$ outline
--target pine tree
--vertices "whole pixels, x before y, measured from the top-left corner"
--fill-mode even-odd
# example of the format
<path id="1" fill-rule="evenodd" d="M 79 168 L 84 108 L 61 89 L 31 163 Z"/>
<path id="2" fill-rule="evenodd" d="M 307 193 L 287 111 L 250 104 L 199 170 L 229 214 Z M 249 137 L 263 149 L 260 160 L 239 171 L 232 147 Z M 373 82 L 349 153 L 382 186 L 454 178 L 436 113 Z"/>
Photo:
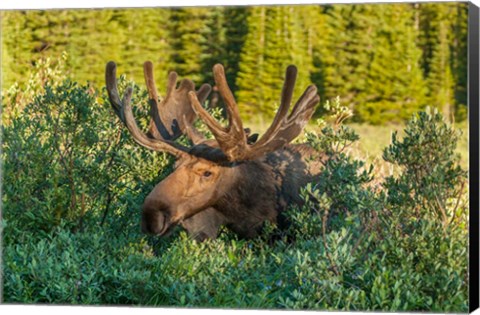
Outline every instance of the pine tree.
<path id="1" fill-rule="evenodd" d="M 178 9 L 173 9 L 171 13 L 170 23 L 170 42 L 173 52 L 173 61 L 175 64 L 175 70 L 183 77 L 187 77 L 196 82 L 204 82 L 204 78 L 202 68 L 202 52 L 206 41 L 204 37 L 207 26 L 206 20 L 210 9 L 206 8 L 182 8 Z"/>
<path id="2" fill-rule="evenodd" d="M 338 96 L 342 99 L 342 103 L 351 108 L 355 108 L 359 103 L 358 95 L 366 90 L 366 79 L 369 72 L 369 66 L 373 57 L 375 31 L 377 20 L 373 17 L 375 8 L 371 5 L 333 5 L 326 8 L 326 27 L 325 31 L 326 41 L 326 49 L 321 54 L 323 87 L 325 95 L 324 99 L 331 99 Z"/>
<path id="3" fill-rule="evenodd" d="M 28 78 L 33 62 L 37 59 L 33 56 L 40 50 L 36 46 L 39 44 L 34 36 L 33 28 L 39 26 L 34 23 L 29 23 L 30 17 L 34 14 L 38 14 L 38 11 L 2 11 L 1 27 L 2 55 L 2 82 L 2 88 L 10 87 L 15 82 L 22 84 Z"/>
<path id="4" fill-rule="evenodd" d="M 221 59 L 225 66 L 227 81 L 233 92 L 237 92 L 238 88 L 236 84 L 236 78 L 239 71 L 240 57 L 243 45 L 244 45 L 248 29 L 248 25 L 245 22 L 247 18 L 247 7 L 224 7 L 224 17 L 223 21 L 225 30 L 225 44 L 224 55 Z"/>
<path id="5" fill-rule="evenodd" d="M 245 23 L 246 13 L 246 8 L 242 7 L 216 7 L 209 10 L 206 20 L 205 30 L 203 33 L 204 42 L 202 42 L 201 64 L 203 81 L 212 84 L 214 87 L 211 96 L 209 105 L 213 107 L 223 105 L 223 101 L 220 97 L 214 84 L 213 73 L 212 69 L 215 64 L 220 63 L 224 66 L 227 81 L 232 92 L 235 93 L 237 89 L 235 83 L 235 79 L 237 75 L 240 58 L 240 50 L 243 45 L 247 28 Z"/>
<path id="6" fill-rule="evenodd" d="M 262 85 L 263 81 L 265 52 L 267 7 L 258 6 L 256 7 L 250 7 L 247 18 L 248 32 L 240 56 L 239 70 L 236 82 L 238 87 L 237 100 L 241 109 L 240 112 L 243 118 L 249 118 L 256 113 L 263 104 L 263 93 L 264 89 Z"/>
<path id="7" fill-rule="evenodd" d="M 307 55 L 308 62 L 311 68 L 309 69 L 311 82 L 319 89 L 319 94 L 323 96 L 325 94 L 324 81 L 324 62 L 323 58 L 328 55 L 327 45 L 329 29 L 326 24 L 326 16 L 323 12 L 325 7 L 318 5 L 306 5 L 296 7 L 300 14 L 299 21 L 304 32 L 304 36 L 306 40 L 304 49 Z"/>
<path id="8" fill-rule="evenodd" d="M 310 77 L 310 72 L 312 69 L 312 57 L 308 50 L 308 43 L 306 33 L 302 27 L 301 21 L 304 13 L 300 6 L 280 6 L 271 10 L 272 20 L 280 23 L 278 28 L 273 26 L 273 23 L 266 24 L 270 26 L 267 30 L 267 38 L 266 63 L 266 67 L 271 66 L 270 70 L 267 68 L 266 82 L 270 87 L 271 95 L 265 99 L 269 110 L 274 114 L 279 104 L 281 90 L 284 82 L 285 70 L 289 64 L 294 64 L 298 69 L 298 75 L 294 92 L 294 101 L 301 96 L 307 86 L 311 84 Z"/>
<path id="9" fill-rule="evenodd" d="M 117 60 L 119 61 L 119 67 L 122 66 L 122 73 L 125 73 L 136 82 L 143 84 L 144 79 L 143 70 L 143 63 L 148 60 L 153 62 L 155 68 L 154 72 L 158 90 L 161 92 L 165 91 L 169 71 L 176 70 L 172 62 L 172 50 L 169 42 L 170 34 L 167 25 L 169 21 L 171 10 L 163 8 L 147 8 L 145 9 L 123 9 L 115 11 L 115 16 L 111 19 L 109 23 L 115 23 L 108 28 L 116 27 L 119 32 L 118 37 L 121 41 L 114 46 L 118 49 L 121 55 Z"/>
<path id="10" fill-rule="evenodd" d="M 71 76 L 83 84 L 88 80 L 103 85 L 104 67 L 109 57 L 119 57 L 116 52 L 120 52 L 121 42 L 117 41 L 113 42 L 118 27 L 108 27 L 105 22 L 109 21 L 112 10 L 49 10 L 43 11 L 8 12 L 6 20 L 1 21 L 7 34 L 2 47 L 10 52 L 15 62 L 15 70 L 5 72 L 16 74 L 11 77 L 20 83 L 25 83 L 26 74 L 30 72 L 35 62 L 44 57 L 59 58 L 65 51 L 68 55 L 66 67 Z"/>
<path id="11" fill-rule="evenodd" d="M 443 114 L 446 119 L 450 119 L 453 112 L 454 98 L 453 79 L 450 67 L 450 59 L 449 40 L 447 36 L 448 26 L 446 21 L 439 22 L 438 37 L 438 44 L 434 47 L 430 67 L 430 71 L 428 77 L 428 87 L 429 85 L 428 101 L 429 105 L 437 107 Z"/>
<path id="12" fill-rule="evenodd" d="M 467 69 L 467 7 L 466 3 L 426 3 L 418 5 L 420 31 L 419 42 L 422 49 L 422 65 L 428 85 L 429 103 L 441 109 L 447 117 L 451 118 L 454 110 L 457 118 L 465 118 L 466 91 Z"/>
<path id="13" fill-rule="evenodd" d="M 452 21 L 453 21 L 453 38 L 451 46 L 451 61 L 453 72 L 452 74 L 454 78 L 455 110 L 456 120 L 462 120 L 467 118 L 467 100 L 468 70 L 468 7 L 469 7 L 468 3 L 461 3 L 455 3 Z"/>
<path id="14" fill-rule="evenodd" d="M 217 63 L 222 63 L 226 68 L 227 66 L 223 60 L 225 59 L 227 46 L 226 45 L 225 12 L 225 7 L 216 7 L 210 9 L 208 12 L 205 23 L 205 28 L 203 33 L 202 52 L 201 50 L 200 62 L 203 81 L 213 83 L 213 77 L 212 68 Z"/>
<path id="15" fill-rule="evenodd" d="M 224 64 L 229 85 L 236 95 L 245 117 L 260 116 L 272 116 L 278 104 L 285 68 L 289 64 L 296 64 L 299 70 L 296 97 L 312 81 L 318 88 L 323 101 L 338 96 L 356 112 L 359 121 L 380 123 L 391 118 L 402 119 L 428 103 L 442 108 L 445 113 L 455 111 L 456 119 L 464 118 L 466 113 L 467 55 L 467 25 L 468 5 L 464 3 L 421 4 L 341 5 L 318 6 L 224 7 L 169 9 L 136 9 L 7 11 L 1 12 L 3 89 L 17 81 L 21 85 L 25 83 L 36 61 L 44 57 L 59 58 L 65 50 L 68 54 L 66 69 L 73 79 L 82 83 L 90 81 L 99 86 L 104 86 L 104 68 L 107 61 L 114 60 L 118 63 L 119 71 L 139 83 L 143 82 L 142 63 L 146 60 L 154 61 L 158 89 L 163 92 L 168 71 L 173 70 L 200 83 L 206 82 L 213 83 L 211 67 L 216 63 Z"/>
<path id="16" fill-rule="evenodd" d="M 247 119 L 254 113 L 261 113 L 262 116 L 269 117 L 273 116 L 278 107 L 285 74 L 285 70 L 288 65 L 293 64 L 297 66 L 299 73 L 293 98 L 298 98 L 310 82 L 310 71 L 312 67 L 312 61 L 308 54 L 305 33 L 300 22 L 301 10 L 293 6 L 276 6 L 274 7 L 257 7 L 252 11 L 248 21 L 253 27 L 249 29 L 244 48 L 242 52 L 238 84 L 239 90 L 238 94 L 240 106 Z"/>
<path id="17" fill-rule="evenodd" d="M 105 66 L 108 61 L 113 60 L 119 63 L 119 70 L 123 73 L 128 71 L 124 65 L 123 60 L 124 50 L 123 50 L 125 39 L 122 29 L 122 24 L 115 18 L 119 10 L 73 10 L 68 12 L 68 22 L 62 18 L 62 23 L 69 23 L 69 28 L 68 41 L 59 48 L 67 52 L 68 56 L 67 62 L 73 78 L 83 84 L 86 80 L 92 82 L 99 86 L 105 85 L 104 76 Z"/>
<path id="18" fill-rule="evenodd" d="M 378 124 L 387 121 L 404 120 L 409 118 L 415 112 L 423 108 L 426 102 L 425 98 L 426 92 L 423 76 L 420 66 L 421 50 L 416 46 L 417 33 L 414 26 L 413 7 L 408 4 L 391 4 L 387 5 L 379 4 L 375 8 L 371 17 L 375 24 L 374 31 L 373 54 L 365 84 L 365 90 L 357 95 L 358 104 L 355 109 L 359 118 L 374 124 Z"/>

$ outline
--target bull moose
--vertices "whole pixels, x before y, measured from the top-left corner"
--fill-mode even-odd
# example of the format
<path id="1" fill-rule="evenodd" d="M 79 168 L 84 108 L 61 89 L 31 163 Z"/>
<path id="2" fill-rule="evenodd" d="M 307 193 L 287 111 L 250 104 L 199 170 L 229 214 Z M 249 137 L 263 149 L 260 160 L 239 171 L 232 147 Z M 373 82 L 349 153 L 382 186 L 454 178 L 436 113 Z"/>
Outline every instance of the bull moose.
<path id="1" fill-rule="evenodd" d="M 296 66 L 288 66 L 281 96 L 280 105 L 271 125 L 258 140 L 258 134 L 251 134 L 248 128 L 244 129 L 234 97 L 227 83 L 223 66 L 218 64 L 213 67 L 214 81 L 224 102 L 228 121 L 228 126 L 223 126 L 202 107 L 211 90 L 211 85 L 203 84 L 197 91 L 192 80 L 183 79 L 177 87 L 177 75 L 174 71 L 169 74 L 166 95 L 163 99 L 159 98 L 154 80 L 152 63 L 148 61 L 144 63 L 144 72 L 151 110 L 150 126 L 146 134 L 140 130 L 134 118 L 131 106 L 132 88 L 127 88 L 124 97 L 120 99 L 116 81 L 116 64 L 110 61 L 106 67 L 106 84 L 110 102 L 116 114 L 125 125 L 137 143 L 149 149 L 168 153 L 176 158 L 175 170 L 155 187 L 147 196 L 142 207 L 141 226 L 143 232 L 160 236 L 168 235 L 176 225 L 182 225 L 195 240 L 215 239 L 222 224 L 237 233 L 240 237 L 249 238 L 256 236 L 266 221 L 282 224 L 281 214 L 290 203 L 301 203 L 300 188 L 319 174 L 322 155 L 306 144 L 289 144 L 300 134 L 312 115 L 319 100 L 316 86 L 309 85 L 290 111 L 297 72 Z M 207 139 L 193 126 L 198 115 L 216 139 Z M 187 147 L 174 141 L 183 134 L 191 141 L 192 145 Z"/>

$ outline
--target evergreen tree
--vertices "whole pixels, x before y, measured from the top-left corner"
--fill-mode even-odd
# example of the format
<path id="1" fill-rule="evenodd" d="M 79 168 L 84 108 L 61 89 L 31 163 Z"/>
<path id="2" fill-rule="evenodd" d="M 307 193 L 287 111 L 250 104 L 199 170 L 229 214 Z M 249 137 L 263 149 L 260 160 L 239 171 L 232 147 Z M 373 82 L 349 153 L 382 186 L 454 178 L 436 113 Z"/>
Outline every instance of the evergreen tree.
<path id="1" fill-rule="evenodd" d="M 469 4 L 465 2 L 458 3 L 455 3 L 454 12 L 452 20 L 453 24 L 453 38 L 451 46 L 451 61 L 453 72 L 452 74 L 454 79 L 455 109 L 456 119 L 462 120 L 467 118 L 467 106 L 468 64 L 468 8 Z"/>
<path id="2" fill-rule="evenodd" d="M 175 69 L 181 77 L 186 77 L 198 83 L 204 81 L 202 65 L 202 52 L 206 42 L 204 35 L 206 32 L 207 24 L 206 22 L 210 8 L 180 8 L 178 9 L 173 9 L 171 13 L 170 24 L 170 42 L 173 52 L 173 61 L 175 64 Z"/>
<path id="3" fill-rule="evenodd" d="M 11 16 L 12 11 L 0 11 L 0 36 L 1 54 L 0 58 L 1 63 L 0 66 L 1 72 L 0 83 L 0 87 L 2 91 L 6 88 L 10 87 L 15 81 L 15 73 L 12 68 L 12 66 L 16 60 L 13 55 L 15 53 L 13 48 L 9 40 L 13 39 L 8 35 L 13 33 L 12 29 L 13 23 L 11 23 L 12 15 Z M 25 42 L 23 40 L 23 45 Z M 22 66 L 19 70 L 23 68 Z"/>
<path id="4" fill-rule="evenodd" d="M 2 46 L 17 62 L 17 70 L 6 71 L 8 78 L 6 84 L 12 83 L 13 79 L 21 81 L 20 75 L 30 70 L 30 65 L 43 56 L 59 57 L 64 51 L 68 53 L 67 67 L 75 79 L 80 82 L 91 81 L 99 85 L 104 84 L 104 66 L 110 60 L 115 60 L 118 64 L 122 73 L 126 73 L 137 82 L 143 82 L 142 62 L 146 60 L 152 60 L 161 71 L 157 71 L 156 75 L 159 80 L 159 87 L 163 86 L 162 82 L 166 82 L 166 73 L 171 66 L 171 54 L 167 41 L 169 35 L 165 25 L 168 21 L 169 9 L 128 9 L 108 10 L 58 10 L 44 11 L 8 12 L 2 23 L 6 36 Z"/>
<path id="5" fill-rule="evenodd" d="M 454 94 L 452 73 L 450 69 L 450 58 L 449 41 L 447 37 L 448 27 L 447 22 L 445 21 L 439 23 L 438 37 L 438 44 L 434 48 L 427 82 L 429 87 L 428 100 L 429 105 L 434 106 L 443 112 L 443 116 L 447 119 L 451 118 L 454 102 Z"/>
<path id="6" fill-rule="evenodd" d="M 247 7 L 229 7 L 224 7 L 224 17 L 223 21 L 225 30 L 225 45 L 224 54 L 222 61 L 225 65 L 226 75 L 228 83 L 234 93 L 238 90 L 236 83 L 236 78 L 239 71 L 240 56 L 245 40 L 248 29 L 246 21 L 247 17 Z"/>
<path id="7" fill-rule="evenodd" d="M 273 116 L 278 108 L 282 86 L 284 81 L 285 71 L 288 65 L 292 64 L 298 67 L 298 74 L 294 96 L 294 101 L 298 98 L 310 82 L 309 77 L 312 61 L 308 54 L 305 35 L 299 22 L 300 12 L 297 7 L 291 6 L 278 6 L 276 7 L 270 7 L 267 12 L 266 43 L 264 71 L 265 71 L 264 80 L 265 91 L 262 109 L 269 116 Z"/>
<path id="8" fill-rule="evenodd" d="M 225 12 L 225 7 L 216 7 L 209 10 L 205 23 L 205 28 L 203 34 L 202 50 L 200 58 L 201 74 L 202 72 L 203 81 L 213 83 L 213 77 L 212 68 L 217 63 L 221 63 L 225 66 L 223 59 L 225 59 L 227 46 L 226 45 Z"/>
<path id="9" fill-rule="evenodd" d="M 373 18 L 375 8 L 371 5 L 331 5 L 326 10 L 326 26 L 325 30 L 326 42 L 326 49 L 321 52 L 320 58 L 323 68 L 323 86 L 325 99 L 330 99 L 340 96 L 344 104 L 352 109 L 356 107 L 359 102 L 357 95 L 366 90 L 366 80 L 373 55 L 376 22 Z"/>
<path id="10" fill-rule="evenodd" d="M 419 15 L 420 31 L 419 42 L 422 49 L 422 67 L 427 79 L 429 102 L 443 111 L 446 117 L 452 118 L 452 111 L 455 107 L 457 114 L 457 118 L 465 118 L 465 107 L 461 104 L 466 104 L 467 64 L 467 5 L 463 3 L 426 3 L 417 5 Z"/>
<path id="11" fill-rule="evenodd" d="M 105 66 L 108 61 L 113 60 L 119 63 L 120 71 L 123 73 L 128 71 L 124 65 L 123 60 L 125 52 L 124 48 L 125 38 L 123 32 L 124 25 L 114 18 L 118 14 L 119 10 L 73 10 L 68 12 L 68 18 L 62 17 L 61 23 L 68 24 L 69 31 L 66 42 L 57 48 L 61 51 L 66 51 L 68 55 L 67 65 L 71 70 L 72 76 L 78 81 L 82 83 L 86 81 L 90 81 L 100 86 L 105 84 L 104 79 Z"/>
<path id="12" fill-rule="evenodd" d="M 236 81 L 238 91 L 236 95 L 238 103 L 241 108 L 240 112 L 243 118 L 250 117 L 256 113 L 263 104 L 264 95 L 264 87 L 262 86 L 264 73 L 264 66 L 265 52 L 267 7 L 262 6 L 250 7 L 247 19 L 248 31 L 240 56 L 239 70 Z"/>
<path id="13" fill-rule="evenodd" d="M 38 41 L 34 34 L 33 30 L 38 27 L 34 18 L 33 23 L 29 23 L 32 15 L 38 15 L 40 11 L 1 11 L 1 28 L 2 62 L 1 66 L 2 72 L 2 88 L 9 88 L 14 82 L 24 83 L 28 76 L 34 62 L 39 56 L 33 56 L 41 50 Z"/>
<path id="14" fill-rule="evenodd" d="M 416 33 L 412 6 L 403 4 L 373 5 L 334 5 L 326 10 L 327 17 L 328 35 L 327 51 L 324 56 L 324 85 L 326 98 L 340 96 L 343 102 L 355 111 L 357 121 L 364 121 L 377 124 L 393 119 L 405 119 L 409 117 L 410 113 L 422 107 L 425 101 L 425 91 L 422 73 L 419 67 L 419 60 L 421 52 L 416 45 Z"/>
<path id="15" fill-rule="evenodd" d="M 109 23 L 113 24 L 108 28 L 118 27 L 119 31 L 118 37 L 122 40 L 114 46 L 120 51 L 121 55 L 117 60 L 122 73 L 125 73 L 136 82 L 143 84 L 144 79 L 143 70 L 143 62 L 148 60 L 153 62 L 155 69 L 154 73 L 157 87 L 160 92 L 165 91 L 169 71 L 176 70 L 172 62 L 172 52 L 169 41 L 170 35 L 167 25 L 169 21 L 171 10 L 163 8 L 148 8 L 144 9 L 124 9 L 115 11 L 115 15 L 111 18 Z"/>
<path id="16" fill-rule="evenodd" d="M 245 113 L 246 117 L 256 112 L 267 117 L 272 117 L 278 107 L 285 74 L 285 70 L 288 65 L 293 64 L 297 66 L 299 73 L 295 90 L 294 98 L 298 98 L 310 82 L 310 73 L 312 61 L 308 54 L 305 33 L 300 22 L 301 10 L 293 6 L 277 6 L 275 7 L 259 7 L 250 15 L 249 20 L 255 27 L 249 30 L 245 44 L 245 48 L 242 52 L 238 85 L 239 89 L 238 96 L 242 108 L 241 112 Z"/>
<path id="17" fill-rule="evenodd" d="M 231 90 L 235 93 L 237 89 L 235 84 L 235 80 L 238 70 L 240 55 L 240 51 L 243 45 L 246 29 L 245 19 L 246 17 L 246 8 L 242 7 L 217 7 L 209 9 L 203 36 L 201 61 L 203 81 L 214 85 L 213 72 L 212 69 L 215 64 L 220 63 L 224 66 L 227 81 Z M 219 106 L 223 102 L 218 94 L 218 92 L 214 86 L 210 103 L 211 106 Z"/>
<path id="18" fill-rule="evenodd" d="M 63 52 L 67 52 L 67 74 L 80 83 L 89 81 L 98 86 L 104 86 L 105 63 L 112 59 L 118 63 L 119 71 L 139 83 L 143 83 L 142 63 L 146 60 L 153 60 L 158 89 L 163 93 L 168 71 L 175 70 L 182 77 L 189 77 L 198 83 L 213 83 L 212 65 L 219 62 L 225 66 L 228 83 L 237 97 L 242 114 L 247 118 L 254 116 L 272 116 L 278 105 L 286 65 L 294 64 L 299 68 L 296 98 L 311 81 L 316 85 L 323 100 L 340 96 L 344 104 L 355 110 L 357 121 L 381 123 L 390 119 L 404 119 L 412 112 L 429 103 L 440 108 L 450 117 L 455 112 L 456 119 L 465 118 L 467 97 L 467 25 L 468 5 L 464 3 L 423 3 L 418 4 L 382 4 L 275 6 L 163 9 L 43 10 L 1 12 L 2 58 L 2 89 L 7 88 L 15 82 L 24 85 L 36 61 L 43 57 L 60 58 Z"/>
<path id="19" fill-rule="evenodd" d="M 375 24 L 374 28 L 373 57 L 369 66 L 369 71 L 366 77 L 365 90 L 357 95 L 358 104 L 355 109 L 360 119 L 376 124 L 382 123 L 386 121 L 404 120 L 409 118 L 412 114 L 425 106 L 426 90 L 420 65 L 421 51 L 416 45 L 417 33 L 414 26 L 413 9 L 411 5 L 401 4 L 392 4 L 386 5 L 374 5 L 372 20 Z"/>
<path id="20" fill-rule="evenodd" d="M 310 66 L 310 79 L 319 89 L 319 93 L 322 97 L 325 93 L 324 82 L 324 62 L 323 58 L 328 54 L 327 46 L 329 29 L 326 24 L 326 16 L 323 12 L 325 7 L 318 5 L 307 5 L 295 7 L 300 13 L 299 21 L 304 32 L 304 36 L 306 40 L 304 49 Z"/>

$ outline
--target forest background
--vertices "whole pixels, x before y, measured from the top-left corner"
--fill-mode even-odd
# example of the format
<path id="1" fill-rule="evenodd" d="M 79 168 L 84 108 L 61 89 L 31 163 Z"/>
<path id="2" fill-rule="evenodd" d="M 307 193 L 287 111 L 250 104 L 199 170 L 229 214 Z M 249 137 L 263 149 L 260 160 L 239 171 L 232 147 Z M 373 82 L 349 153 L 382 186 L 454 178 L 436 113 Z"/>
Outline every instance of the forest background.
<path id="1" fill-rule="evenodd" d="M 81 10 L 7 11 L 2 13 L 2 56 L 3 92 L 14 84 L 25 86 L 36 63 L 47 56 L 58 60 L 64 51 L 68 55 L 65 68 L 69 77 L 80 83 L 90 82 L 97 87 L 104 86 L 104 66 L 110 60 L 117 61 L 119 72 L 138 83 L 143 82 L 142 61 L 151 60 L 156 68 L 156 78 L 159 89 L 163 92 L 168 71 L 175 70 L 182 77 L 192 78 L 197 84 L 213 83 L 211 68 L 216 63 L 224 63 L 229 84 L 235 94 L 245 119 L 272 117 L 278 101 L 285 67 L 294 63 L 299 69 L 298 91 L 303 90 L 307 84 L 314 83 L 319 89 L 323 101 L 340 96 L 343 103 L 355 112 L 354 121 L 376 125 L 408 119 L 415 112 L 428 106 L 438 107 L 449 120 L 461 121 L 466 118 L 467 50 L 467 3 L 437 3 L 285 6 L 166 8 Z"/>

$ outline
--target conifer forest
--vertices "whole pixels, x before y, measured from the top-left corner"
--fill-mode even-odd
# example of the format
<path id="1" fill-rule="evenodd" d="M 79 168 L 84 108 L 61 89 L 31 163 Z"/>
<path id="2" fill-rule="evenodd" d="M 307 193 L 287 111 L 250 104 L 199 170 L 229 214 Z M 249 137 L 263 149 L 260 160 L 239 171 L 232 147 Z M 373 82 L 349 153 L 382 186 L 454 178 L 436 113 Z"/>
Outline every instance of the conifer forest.
<path id="1" fill-rule="evenodd" d="M 65 68 L 71 78 L 80 83 L 90 82 L 96 86 L 104 85 L 104 66 L 110 60 L 116 61 L 120 72 L 138 83 L 143 83 L 142 62 L 149 59 L 154 63 L 158 85 L 162 90 L 168 71 L 173 70 L 197 83 L 212 83 L 212 65 L 222 63 L 226 68 L 229 86 L 233 89 L 243 115 L 273 116 L 278 93 L 281 88 L 283 72 L 287 65 L 294 64 L 299 68 L 298 90 L 313 82 L 319 89 L 321 98 L 327 100 L 340 96 L 344 105 L 355 111 L 355 121 L 380 124 L 393 120 L 406 120 L 413 113 L 428 106 L 436 107 L 449 119 L 466 119 L 467 42 L 467 7 L 466 3 L 446 3 L 343 5 L 308 5 L 288 6 L 168 8 L 28 11 L 2 12 L 2 64 L 4 89 L 16 82 L 24 85 L 36 62 L 43 57 L 59 58 L 64 51 L 68 55 Z"/>

